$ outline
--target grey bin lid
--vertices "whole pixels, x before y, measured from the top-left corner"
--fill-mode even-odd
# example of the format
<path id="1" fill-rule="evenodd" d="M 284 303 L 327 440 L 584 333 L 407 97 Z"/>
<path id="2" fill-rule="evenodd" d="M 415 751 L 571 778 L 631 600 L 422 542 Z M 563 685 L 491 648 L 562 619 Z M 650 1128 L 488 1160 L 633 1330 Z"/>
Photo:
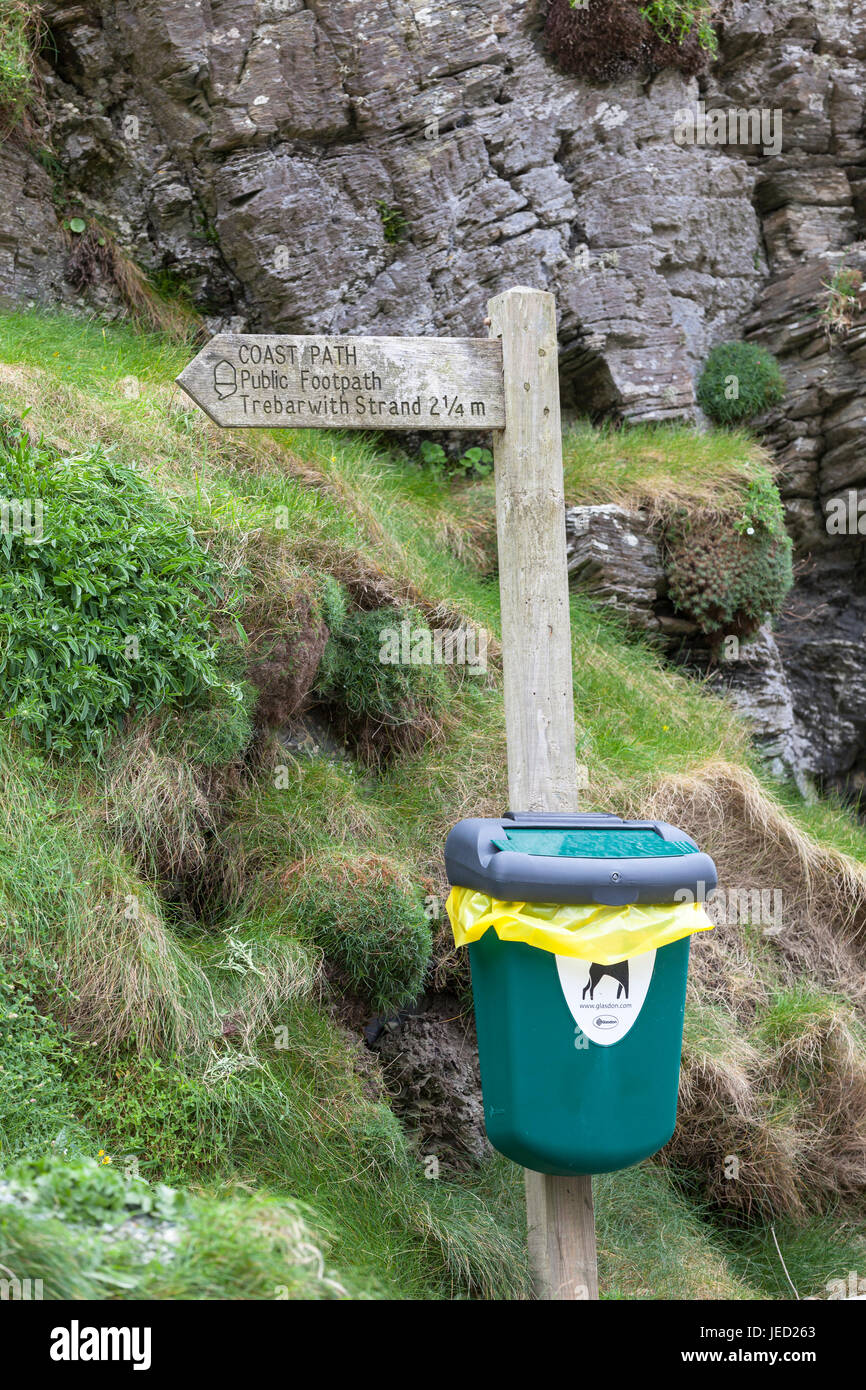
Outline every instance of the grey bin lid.
<path id="1" fill-rule="evenodd" d="M 460 821 L 448 835 L 445 847 L 446 871 L 450 884 L 479 890 L 499 900 L 620 906 L 633 903 L 660 904 L 703 899 L 717 886 L 717 872 L 713 861 L 682 831 L 662 821 L 628 821 L 614 815 L 517 813 L 509 811 L 500 819 L 474 818 Z"/>

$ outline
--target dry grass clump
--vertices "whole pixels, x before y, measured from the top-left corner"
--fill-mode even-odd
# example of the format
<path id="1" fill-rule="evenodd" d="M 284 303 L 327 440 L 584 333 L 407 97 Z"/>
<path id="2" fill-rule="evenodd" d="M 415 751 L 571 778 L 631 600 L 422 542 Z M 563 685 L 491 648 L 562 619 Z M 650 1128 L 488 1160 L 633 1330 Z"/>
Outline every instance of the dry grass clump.
<path id="1" fill-rule="evenodd" d="M 801 1102 L 801 1124 L 808 1141 L 809 1176 L 822 1196 L 862 1196 L 866 1190 L 866 1029 L 847 999 L 822 992 L 803 979 L 796 986 L 777 992 L 761 1022 L 761 1032 L 773 1049 L 772 1063 L 780 1094 Z"/>
<path id="2" fill-rule="evenodd" d="M 783 930 L 772 938 L 793 975 L 802 971 L 863 1003 L 866 998 L 863 964 L 866 959 L 866 867 L 837 849 L 820 844 L 793 820 L 747 768 L 717 760 L 688 773 L 665 777 L 642 802 L 643 814 L 663 818 L 687 828 L 718 865 L 721 889 L 753 890 L 780 889 L 783 908 Z"/>
<path id="3" fill-rule="evenodd" d="M 167 1053 L 195 1047 L 212 1021 L 210 991 L 204 973 L 191 962 L 162 920 L 156 894 L 109 858 L 97 865 L 88 887 L 89 908 L 79 930 L 56 942 L 59 975 L 75 999 L 69 1011 L 69 1022 L 103 1052 L 111 1054 L 123 1047 Z"/>
<path id="4" fill-rule="evenodd" d="M 218 820 L 216 808 L 203 789 L 196 768 L 186 760 L 160 752 L 153 745 L 154 720 L 137 725 L 129 736 L 117 742 L 111 752 L 106 773 L 102 811 L 104 822 L 117 840 L 132 856 L 139 871 L 163 881 L 177 879 L 202 871 Z"/>
<path id="5" fill-rule="evenodd" d="M 699 1172 L 706 1196 L 721 1207 L 747 1216 L 766 1209 L 801 1215 L 804 1152 L 808 1142 L 794 1116 L 776 1108 L 768 1056 L 744 1030 L 741 1018 L 728 1006 L 711 1002 L 720 995 L 707 991 L 696 976 L 700 961 L 697 944 L 692 957 L 692 974 L 680 1079 L 679 1118 L 674 1138 L 664 1153 L 665 1160 L 685 1169 Z"/>
<path id="6" fill-rule="evenodd" d="M 140 267 L 119 247 L 109 231 L 92 219 L 83 231 L 65 233 L 69 254 L 66 270 L 67 277 L 73 288 L 80 292 L 101 281 L 113 286 L 125 307 L 136 321 L 147 330 L 164 334 L 178 342 L 192 343 L 203 338 L 204 330 L 201 320 L 192 308 L 177 300 L 168 300 L 155 290 Z"/>
<path id="7" fill-rule="evenodd" d="M 757 1212 L 802 1216 L 806 1210 L 825 1209 L 839 1196 L 866 1193 L 866 1029 L 863 1022 L 866 871 L 852 858 L 819 844 L 797 826 L 747 769 L 719 762 L 659 782 L 641 805 L 642 812 L 686 827 L 718 863 L 721 892 L 772 887 L 781 890 L 781 918 L 770 923 L 745 919 L 731 906 L 712 935 L 695 941 L 692 953 L 677 1132 L 665 1158 L 700 1175 L 708 1193 L 720 1206 L 748 1215 Z"/>

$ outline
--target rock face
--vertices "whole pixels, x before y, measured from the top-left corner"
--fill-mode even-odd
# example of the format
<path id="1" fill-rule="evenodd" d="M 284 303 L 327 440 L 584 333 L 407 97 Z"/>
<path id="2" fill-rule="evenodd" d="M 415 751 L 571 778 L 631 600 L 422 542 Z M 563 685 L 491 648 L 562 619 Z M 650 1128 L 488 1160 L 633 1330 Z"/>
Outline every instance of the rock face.
<path id="1" fill-rule="evenodd" d="M 866 494 L 866 324 L 852 298 L 850 326 L 833 333 L 820 316 L 842 257 L 827 254 L 786 271 L 768 286 L 749 325 L 750 335 L 778 354 L 789 387 L 785 403 L 765 421 L 765 438 L 780 463 L 779 483 L 799 561 L 800 577 L 779 624 L 778 641 L 788 674 L 802 737 L 804 766 L 840 791 L 861 792 L 866 734 L 866 607 L 866 520 L 860 529 L 859 499 Z M 866 271 L 866 244 L 860 242 L 847 248 L 843 262 L 848 269 Z"/>
<path id="2" fill-rule="evenodd" d="M 610 504 L 568 508 L 565 515 L 569 574 L 588 595 L 641 631 L 654 634 L 672 659 L 704 676 L 733 702 L 750 725 L 756 745 L 762 751 L 770 771 L 780 777 L 793 777 L 806 794 L 812 789 L 803 771 L 808 759 L 795 713 L 794 698 L 774 633 L 765 624 L 749 642 L 725 642 L 717 652 L 712 652 L 695 624 L 676 613 L 667 598 L 668 586 L 659 537 L 646 513 Z"/>
<path id="3" fill-rule="evenodd" d="M 805 754 L 803 741 L 795 714 L 794 699 L 775 635 L 768 625 L 763 625 L 749 642 L 738 643 L 736 653 L 725 657 L 721 664 L 710 671 L 709 679 L 726 693 L 749 724 L 756 744 L 763 754 L 769 771 L 780 778 L 793 777 L 802 792 L 808 795 L 812 788 L 803 773 Z"/>
<path id="4" fill-rule="evenodd" d="M 819 317 L 827 282 L 841 262 L 866 269 L 866 9 L 860 0 L 794 0 L 786 6 L 735 0 L 720 5 L 720 59 L 698 79 L 673 70 L 601 85 L 559 72 L 543 48 L 543 0 L 105 0 L 45 0 L 44 94 L 51 121 L 46 141 L 11 139 L 0 152 L 0 300 L 110 304 L 111 285 L 77 291 L 66 279 L 71 251 L 56 215 L 71 208 L 99 221 L 143 269 L 182 279 L 214 327 L 370 333 L 479 334 L 489 296 L 516 282 L 544 287 L 558 296 L 564 404 L 584 412 L 644 421 L 696 416 L 693 380 L 709 345 L 747 333 L 780 355 L 790 390 L 782 409 L 764 422 L 767 441 L 779 456 L 788 519 L 798 547 L 799 583 L 778 633 L 808 770 L 837 786 L 856 785 L 866 758 L 866 588 L 860 535 L 827 535 L 826 504 L 841 490 L 866 488 L 863 319 L 829 338 Z M 617 523 L 611 513 L 593 541 L 573 546 L 574 573 L 594 575 L 612 605 L 654 613 L 664 636 L 689 636 L 669 607 L 648 604 L 652 556 L 637 531 L 622 592 L 605 573 Z M 709 113 L 741 113 L 717 131 L 681 120 L 701 102 Z"/>
<path id="5" fill-rule="evenodd" d="M 0 288 L 0 305 L 11 307 L 22 302 L 51 303 L 64 297 L 65 245 L 51 201 L 51 182 L 45 170 L 22 148 L 0 142 Z"/>
<path id="6" fill-rule="evenodd" d="M 775 7 L 740 3 L 730 6 L 722 63 L 713 75 L 713 103 L 724 96 L 743 106 L 771 104 L 782 111 L 782 150 L 759 164 L 754 192 L 772 276 L 744 324 L 745 335 L 763 344 L 779 356 L 789 391 L 783 404 L 763 422 L 765 439 L 780 464 L 779 482 L 796 551 L 798 579 L 775 634 L 794 704 L 801 767 L 832 787 L 860 795 L 866 735 L 866 610 L 864 537 L 854 530 L 827 530 L 832 499 L 844 494 L 866 488 L 866 329 L 861 304 L 851 304 L 851 322 L 840 332 L 829 331 L 825 318 L 829 288 L 840 265 L 866 272 L 866 141 L 863 134 L 866 105 L 866 12 L 861 4 L 841 0 L 831 5 Z"/>
<path id="7" fill-rule="evenodd" d="M 650 631 L 660 627 L 655 611 L 657 601 L 665 586 L 665 577 L 658 546 L 651 533 L 649 522 L 643 513 L 628 511 L 620 506 L 608 505 L 571 507 L 566 510 L 568 573 L 596 599 L 633 624 Z"/>
<path id="8" fill-rule="evenodd" d="M 563 377 L 568 397 L 585 409 L 613 409 L 630 418 L 662 419 L 694 411 L 693 369 L 710 342 L 731 330 L 751 304 L 764 267 L 750 166 L 714 150 L 682 147 L 674 141 L 674 114 L 699 96 L 697 82 L 670 71 L 607 90 L 559 73 L 542 49 L 543 5 L 506 0 L 434 0 L 422 6 L 405 0 L 202 0 L 179 6 L 175 0 L 47 0 L 44 11 L 57 55 L 45 74 L 54 149 L 71 186 L 145 268 L 176 270 L 216 315 L 239 315 L 249 328 L 370 333 L 479 333 L 489 296 L 516 282 L 552 289 L 560 304 Z M 406 233 L 387 232 L 388 210 L 400 211 Z"/>

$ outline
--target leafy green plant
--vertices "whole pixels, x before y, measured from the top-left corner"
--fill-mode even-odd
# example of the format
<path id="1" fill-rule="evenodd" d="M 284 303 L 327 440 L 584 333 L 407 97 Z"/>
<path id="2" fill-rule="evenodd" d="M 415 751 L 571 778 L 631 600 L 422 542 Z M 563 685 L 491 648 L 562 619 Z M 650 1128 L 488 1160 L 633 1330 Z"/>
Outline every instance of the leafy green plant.
<path id="1" fill-rule="evenodd" d="M 433 470 L 443 470 L 448 462 L 448 456 L 442 445 L 426 439 L 421 441 L 419 452 L 423 463 Z"/>
<path id="2" fill-rule="evenodd" d="M 0 498 L 4 506 L 0 543 L 0 682 L 6 711 L 27 739 L 59 752 L 78 746 L 98 755 L 128 712 L 147 713 L 179 699 L 190 701 L 219 686 L 230 701 L 242 702 L 242 690 L 222 681 L 217 664 L 218 643 L 210 612 L 223 601 L 220 568 L 201 548 L 185 521 L 132 469 L 113 462 L 98 446 L 83 454 L 64 456 L 42 443 L 35 445 L 23 434 L 11 439 L 7 428 L 5 448 L 0 449 Z"/>
<path id="3" fill-rule="evenodd" d="M 493 468 L 493 453 L 487 448 L 475 446 L 467 449 L 458 459 L 452 460 L 440 444 L 425 439 L 420 443 L 419 450 L 422 461 L 435 474 L 446 474 L 482 477 L 490 473 Z"/>
<path id="4" fill-rule="evenodd" d="M 715 346 L 709 354 L 697 387 L 697 400 L 704 412 L 717 423 L 727 425 L 749 419 L 781 401 L 785 393 L 785 381 L 775 356 L 759 345 L 741 342 L 730 342 Z"/>
<path id="5" fill-rule="evenodd" d="M 0 1153 L 6 1159 L 21 1152 L 35 1152 L 48 1146 L 68 1124 L 70 1112 L 69 1096 L 64 1072 L 72 1060 L 71 1038 L 58 1022 L 39 1007 L 34 994 L 41 974 L 41 962 L 32 958 L 25 947 L 17 957 L 0 955 Z"/>
<path id="6" fill-rule="evenodd" d="M 392 207 L 384 200 L 379 200 L 376 205 L 382 223 L 385 240 L 390 244 L 396 244 L 404 240 L 408 231 L 408 224 L 401 208 Z"/>
<path id="7" fill-rule="evenodd" d="M 762 532 L 766 535 L 780 537 L 785 535 L 785 523 L 784 512 L 777 487 L 767 470 L 756 470 L 746 484 L 743 511 L 734 524 L 738 534 L 750 536 Z"/>
<path id="8" fill-rule="evenodd" d="M 2 1181 L 5 1197 L 0 1218 L 0 1264 L 11 1270 L 25 1270 L 43 1283 L 45 1297 L 53 1299 L 145 1298 L 166 1300 L 235 1298 L 248 1300 L 345 1298 L 353 1295 L 324 1263 L 325 1237 L 308 1224 L 309 1212 L 285 1198 L 229 1192 L 217 1198 L 181 1194 L 163 1185 L 152 1186 L 86 1160 L 64 1162 L 53 1159 L 39 1163 L 17 1165 Z"/>
<path id="9" fill-rule="evenodd" d="M 215 1121 L 213 1102 L 199 1076 L 187 1074 L 174 1059 L 161 1060 L 150 1053 L 135 1054 L 130 1051 L 107 1062 L 90 1052 L 81 1056 L 73 1076 L 74 1093 L 81 1118 L 115 1168 L 123 1165 L 124 1156 L 133 1155 L 141 1172 L 168 1182 L 182 1182 L 194 1175 L 201 1177 L 218 1172 L 228 1161 L 227 1137 Z"/>
<path id="10" fill-rule="evenodd" d="M 663 40 L 680 44 L 693 34 L 702 48 L 714 57 L 718 50 L 718 41 L 712 25 L 712 15 L 717 6 L 707 0 L 653 0 L 641 8 L 640 13 Z"/>
<path id="11" fill-rule="evenodd" d="M 67 1160 L 59 1155 L 48 1155 L 35 1160 L 21 1161 L 11 1166 L 4 1175 L 4 1183 L 19 1202 L 35 1210 L 48 1214 L 60 1215 L 70 1221 L 101 1226 L 118 1223 L 133 1215 L 151 1215 L 173 1220 L 182 1215 L 185 1207 L 184 1195 L 162 1184 L 152 1187 L 142 1179 L 128 1178 L 114 1166 L 104 1163 L 100 1156 Z"/>

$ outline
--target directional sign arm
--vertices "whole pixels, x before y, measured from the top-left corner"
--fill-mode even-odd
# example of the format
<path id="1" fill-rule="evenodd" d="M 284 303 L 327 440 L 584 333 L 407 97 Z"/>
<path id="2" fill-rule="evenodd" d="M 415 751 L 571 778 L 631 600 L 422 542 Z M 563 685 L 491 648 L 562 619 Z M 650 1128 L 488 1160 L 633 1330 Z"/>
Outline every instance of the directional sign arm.
<path id="1" fill-rule="evenodd" d="M 225 333 L 214 337 L 176 378 L 179 385 L 218 425 L 245 428 L 285 427 L 384 430 L 491 430 L 505 427 L 505 403 L 501 342 L 486 339 L 378 338 L 277 335 L 241 335 Z"/>

